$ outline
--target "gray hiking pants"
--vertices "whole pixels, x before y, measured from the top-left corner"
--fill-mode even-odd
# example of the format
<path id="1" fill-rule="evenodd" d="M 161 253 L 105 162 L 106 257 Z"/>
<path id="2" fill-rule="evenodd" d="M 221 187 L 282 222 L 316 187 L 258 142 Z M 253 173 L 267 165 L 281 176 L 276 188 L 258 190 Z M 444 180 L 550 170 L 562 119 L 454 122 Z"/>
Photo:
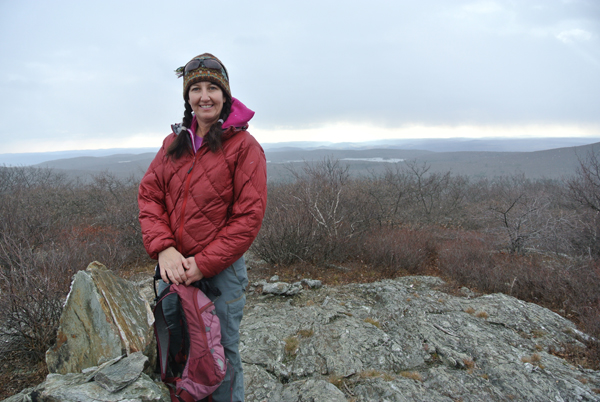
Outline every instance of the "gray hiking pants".
<path id="1" fill-rule="evenodd" d="M 206 295 L 213 301 L 221 326 L 221 342 L 225 351 L 225 356 L 228 360 L 228 367 L 226 376 L 220 387 L 212 395 L 214 402 L 240 402 L 244 401 L 244 385 L 242 365 L 239 350 L 239 328 L 243 315 L 243 310 L 246 299 L 245 290 L 248 284 L 248 280 L 245 262 L 243 257 L 216 276 L 208 279 L 210 283 L 221 291 L 221 296 L 217 297 L 211 293 Z M 173 334 L 182 331 L 178 326 L 179 321 L 176 299 L 171 301 L 166 298 L 163 302 L 163 308 L 169 328 Z M 159 293 L 168 285 L 159 279 Z M 178 350 L 180 345 L 171 345 L 169 350 Z"/>

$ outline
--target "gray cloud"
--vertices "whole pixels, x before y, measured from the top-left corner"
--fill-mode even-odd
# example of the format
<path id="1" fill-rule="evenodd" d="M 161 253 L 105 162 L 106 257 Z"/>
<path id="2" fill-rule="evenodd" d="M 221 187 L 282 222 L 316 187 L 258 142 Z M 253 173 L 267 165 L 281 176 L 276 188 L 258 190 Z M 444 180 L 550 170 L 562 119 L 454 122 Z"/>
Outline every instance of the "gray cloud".
<path id="1" fill-rule="evenodd" d="M 474 124 L 600 124 L 597 108 L 600 98 L 600 8 L 595 1 L 423 1 L 319 1 L 287 2 L 273 1 L 213 3 L 185 1 L 173 2 L 88 2 L 62 1 L 47 3 L 28 1 L 0 3 L 0 136 L 5 145 L 15 136 L 32 139 L 87 139 L 99 136 L 116 139 L 147 132 L 166 132 L 170 123 L 180 119 L 182 110 L 181 82 L 172 71 L 200 52 L 211 51 L 224 61 L 230 71 L 232 92 L 257 112 L 255 126 L 265 129 L 276 127 L 303 128 L 341 121 L 382 125 L 392 127 L 410 124 L 441 125 Z"/>

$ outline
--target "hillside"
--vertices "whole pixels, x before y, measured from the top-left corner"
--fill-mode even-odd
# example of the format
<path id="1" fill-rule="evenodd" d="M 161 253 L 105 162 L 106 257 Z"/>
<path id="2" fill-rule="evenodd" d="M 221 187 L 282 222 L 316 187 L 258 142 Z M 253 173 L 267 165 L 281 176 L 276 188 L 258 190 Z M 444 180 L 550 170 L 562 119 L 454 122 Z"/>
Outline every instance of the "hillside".
<path id="1" fill-rule="evenodd" d="M 384 148 L 362 149 L 318 149 L 288 148 L 269 149 L 265 151 L 268 163 L 268 175 L 270 181 L 279 181 L 291 178 L 289 169 L 301 167 L 304 161 L 314 161 L 329 157 L 337 158 L 349 166 L 351 174 L 358 176 L 381 173 L 394 162 L 413 160 L 431 165 L 431 172 L 445 172 L 450 171 L 454 174 L 476 177 L 491 177 L 523 173 L 527 177 L 533 179 L 545 178 L 556 179 L 572 175 L 579 164 L 579 159 L 600 148 L 600 143 L 586 145 L 530 152 L 490 152 L 478 151 L 436 152 L 423 150 Z M 141 178 L 154 156 L 154 152 L 141 154 L 121 154 L 97 157 L 81 157 L 55 160 L 41 163 L 35 166 L 52 168 L 64 172 L 72 177 L 85 177 L 105 171 L 112 173 L 119 177 L 135 176 Z"/>

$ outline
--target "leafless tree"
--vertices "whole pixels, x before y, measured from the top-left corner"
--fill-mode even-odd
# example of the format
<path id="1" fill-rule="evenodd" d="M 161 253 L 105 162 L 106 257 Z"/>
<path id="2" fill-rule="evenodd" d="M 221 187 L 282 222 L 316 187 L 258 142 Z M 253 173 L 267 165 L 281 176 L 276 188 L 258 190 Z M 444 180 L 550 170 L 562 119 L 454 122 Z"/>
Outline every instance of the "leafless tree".
<path id="1" fill-rule="evenodd" d="M 544 213 L 551 204 L 545 194 L 535 192 L 531 183 L 522 175 L 515 176 L 500 178 L 494 181 L 492 185 L 488 208 L 493 221 L 497 223 L 508 237 L 508 250 L 512 253 L 523 253 L 529 242 L 539 236 L 547 227 L 548 223 L 545 219 Z"/>

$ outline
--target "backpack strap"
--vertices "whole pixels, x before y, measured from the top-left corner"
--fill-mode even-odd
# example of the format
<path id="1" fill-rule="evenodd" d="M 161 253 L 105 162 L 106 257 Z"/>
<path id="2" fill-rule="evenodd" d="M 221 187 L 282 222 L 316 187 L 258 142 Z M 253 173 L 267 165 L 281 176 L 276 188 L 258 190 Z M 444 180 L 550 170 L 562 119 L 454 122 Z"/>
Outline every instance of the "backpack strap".
<path id="1" fill-rule="evenodd" d="M 193 283 L 191 285 L 199 289 L 206 295 L 211 294 L 215 296 L 217 298 L 221 296 L 221 291 L 210 281 L 205 278 L 202 279 Z"/>
<path id="2" fill-rule="evenodd" d="M 154 322 L 155 330 L 155 334 L 157 342 L 158 354 L 158 359 L 161 375 L 161 380 L 165 383 L 166 378 L 170 339 L 170 333 L 163 309 L 163 305 L 162 303 L 166 296 L 173 293 L 168 285 L 157 298 L 158 300 L 154 310 L 155 324 Z"/>
<path id="3" fill-rule="evenodd" d="M 154 298 L 155 303 L 158 302 L 158 297 L 157 288 L 156 284 L 159 279 L 161 279 L 159 263 L 155 267 L 155 271 L 153 279 L 154 279 L 153 285 L 153 289 L 155 294 L 155 300 Z"/>

